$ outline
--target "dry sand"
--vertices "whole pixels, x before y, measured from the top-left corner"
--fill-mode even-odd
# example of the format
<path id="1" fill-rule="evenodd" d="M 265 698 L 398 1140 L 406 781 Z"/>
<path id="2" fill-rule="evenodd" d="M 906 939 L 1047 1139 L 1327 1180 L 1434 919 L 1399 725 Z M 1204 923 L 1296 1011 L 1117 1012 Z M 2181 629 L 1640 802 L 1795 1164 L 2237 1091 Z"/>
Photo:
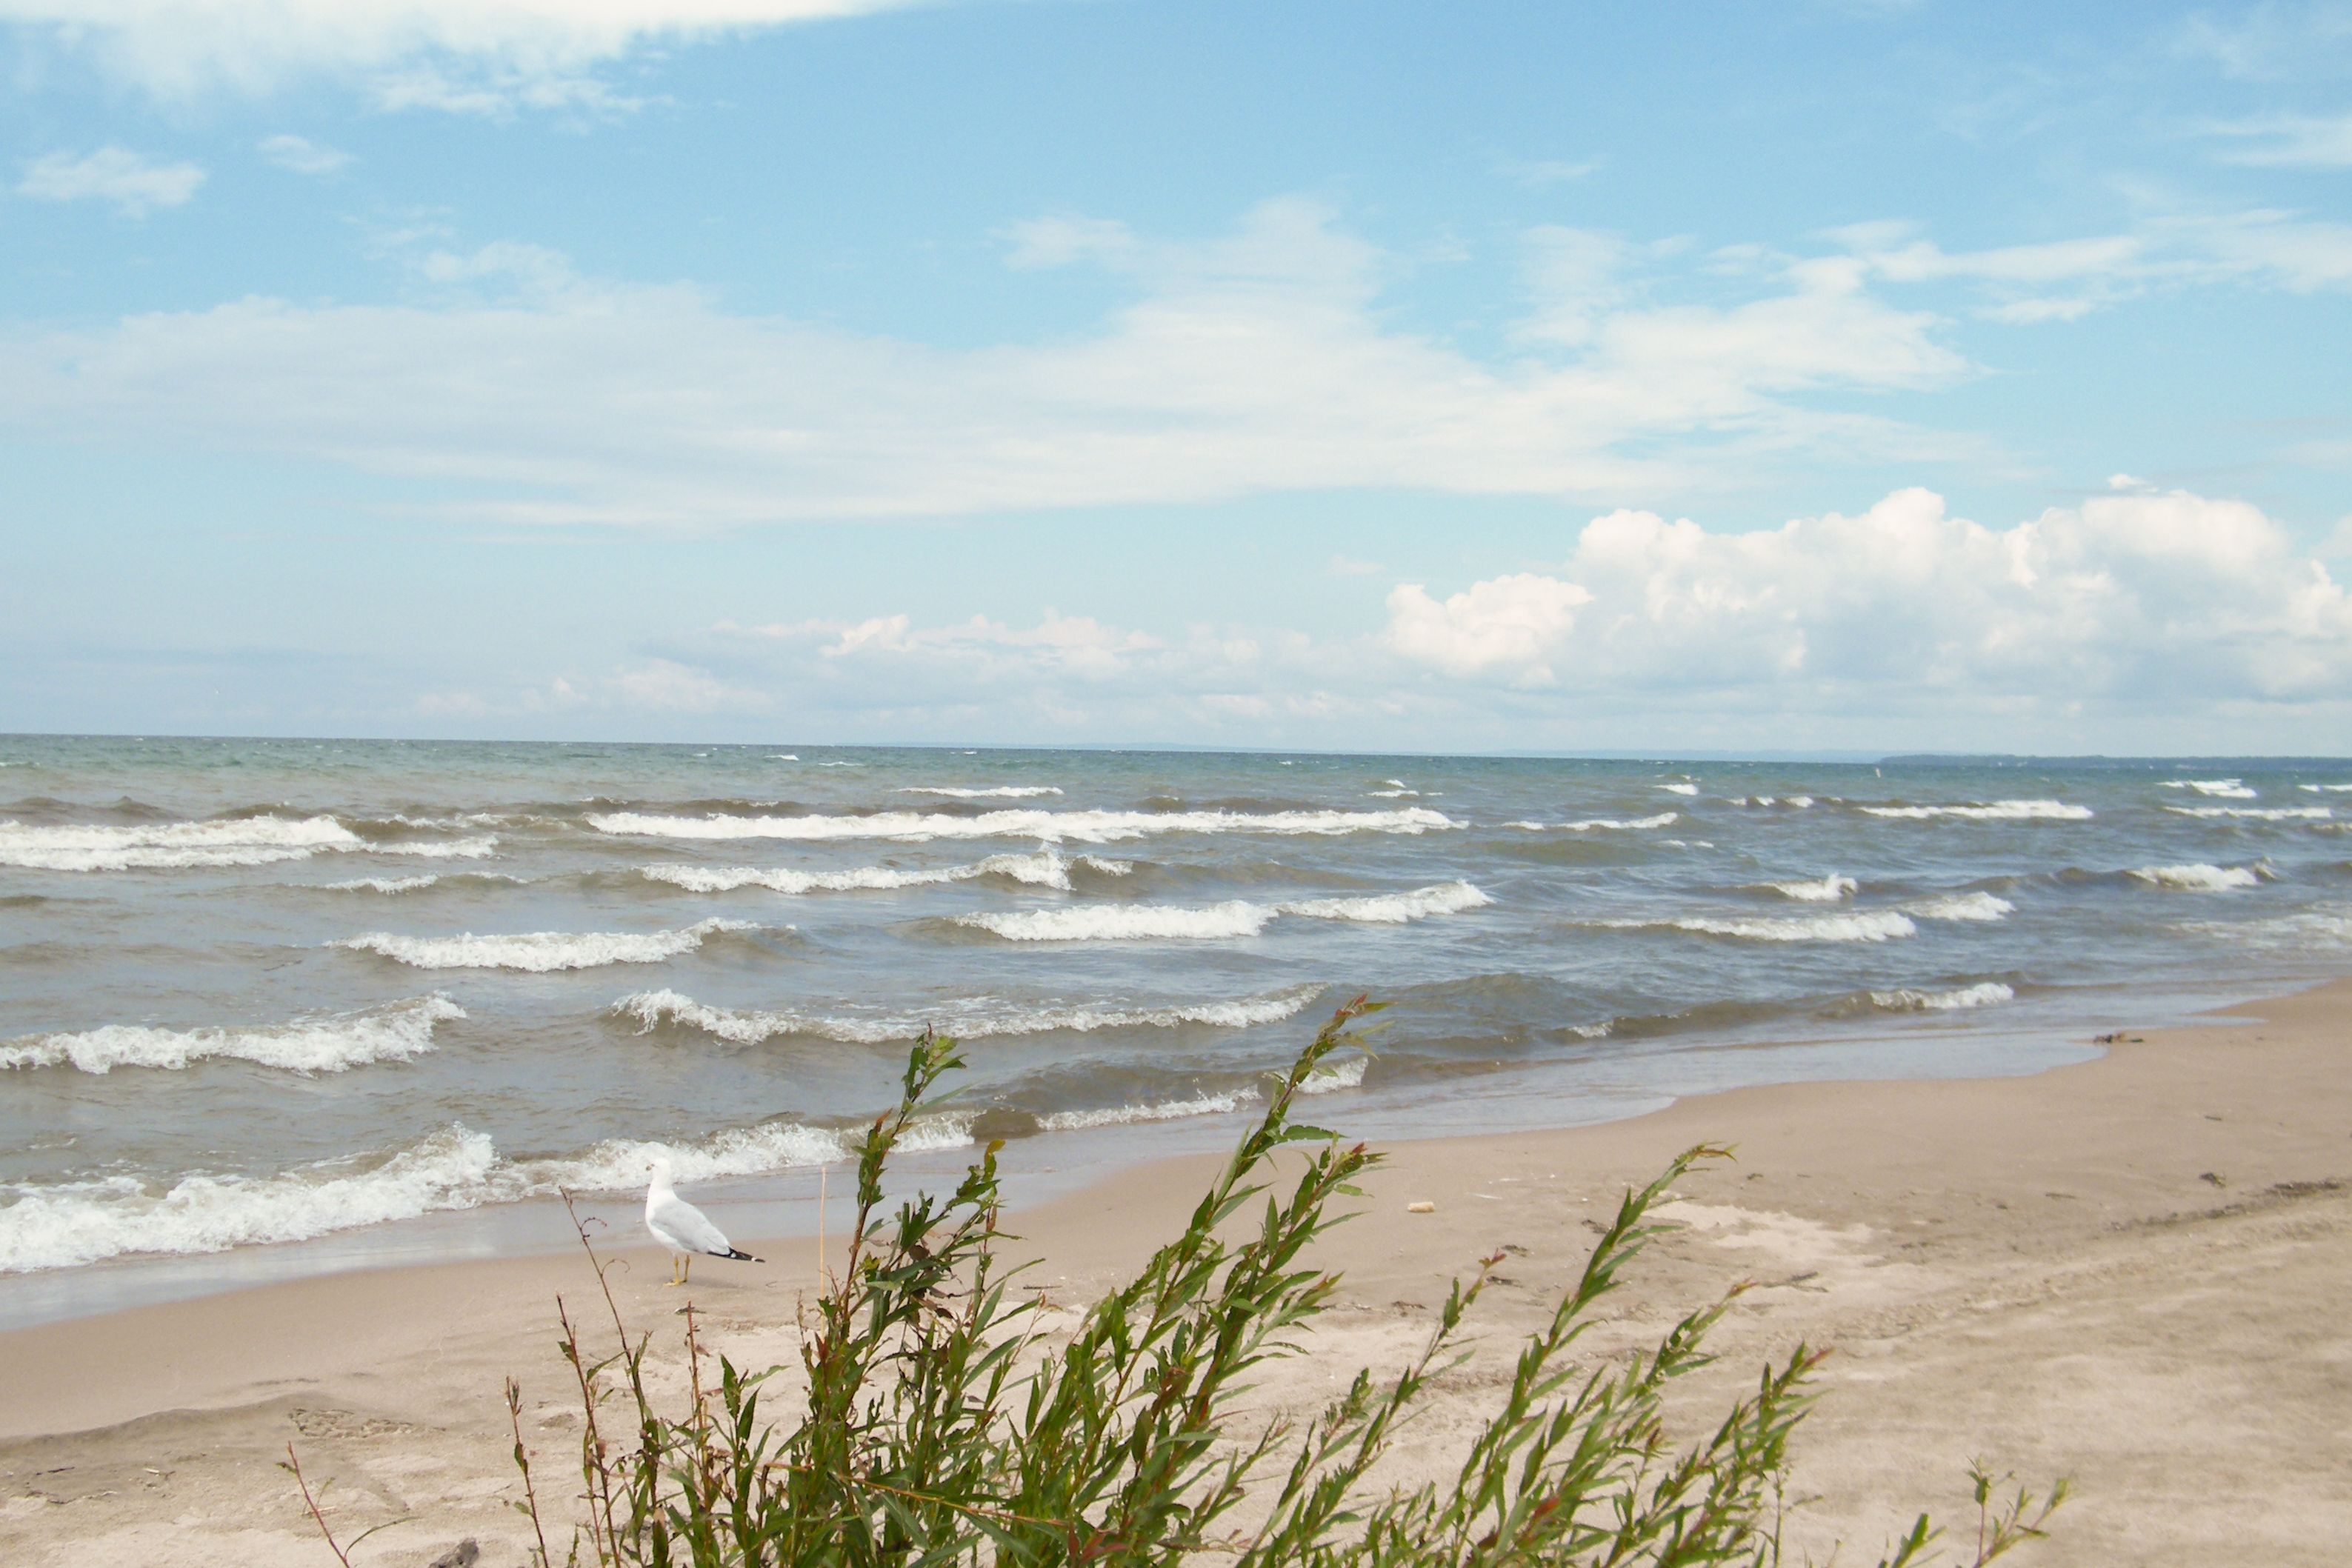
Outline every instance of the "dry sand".
<path id="1" fill-rule="evenodd" d="M 1975 1455 L 2035 1480 L 2067 1473 L 2078 1489 L 2052 1541 L 2020 1560 L 2050 1564 L 2345 1564 L 2352 1546 L 2352 980 L 2244 1010 L 2240 1020 L 2126 1039 L 2100 1060 L 2017 1080 L 1800 1084 L 1694 1099 L 1635 1120 L 1569 1131 L 1398 1145 L 1370 1184 L 1365 1217 L 1337 1230 L 1324 1258 L 1348 1279 L 1307 1358 L 1286 1365 L 1265 1402 L 1306 1406 L 1362 1363 L 1391 1364 L 1420 1343 L 1447 1279 L 1496 1249 L 1512 1249 L 1480 1315 L 1486 1350 L 1410 1432 L 1399 1469 L 1443 1463 L 1490 1401 L 1517 1335 L 1539 1319 L 1580 1267 L 1594 1228 L 1621 1190 L 1696 1141 L 1736 1143 L 1739 1160 L 1691 1177 L 1668 1212 L 1686 1224 L 1641 1262 L 1596 1345 L 1632 1343 L 1741 1279 L 1757 1281 L 1722 1327 L 1717 1393 L 1802 1342 L 1833 1346 L 1820 1406 L 1797 1442 L 1796 1538 L 1867 1563 L 1917 1507 L 1972 1530 L 1962 1468 Z M 554 1347 L 553 1296 L 583 1304 L 593 1283 L 576 1255 L 349 1273 L 0 1334 L 0 1561 L 17 1565 L 331 1563 L 278 1461 L 292 1440 L 344 1536 L 394 1519 L 353 1552 L 356 1564 L 424 1564 L 463 1537 L 478 1538 L 487 1568 L 524 1561 L 501 1379 L 518 1375 L 543 1478 L 575 1476 L 578 1420 Z M 1196 1159 L 1148 1166 L 1017 1217 L 1058 1306 L 1081 1307 L 1180 1223 L 1208 1167 Z M 750 1364 L 794 1360 L 793 1301 L 815 1271 L 811 1241 L 772 1243 L 765 1267 L 704 1265 L 690 1291 L 721 1349 Z M 614 1278 L 625 1312 L 658 1333 L 663 1377 L 675 1385 L 677 1306 L 659 1255 L 624 1249 L 634 1267 Z"/>

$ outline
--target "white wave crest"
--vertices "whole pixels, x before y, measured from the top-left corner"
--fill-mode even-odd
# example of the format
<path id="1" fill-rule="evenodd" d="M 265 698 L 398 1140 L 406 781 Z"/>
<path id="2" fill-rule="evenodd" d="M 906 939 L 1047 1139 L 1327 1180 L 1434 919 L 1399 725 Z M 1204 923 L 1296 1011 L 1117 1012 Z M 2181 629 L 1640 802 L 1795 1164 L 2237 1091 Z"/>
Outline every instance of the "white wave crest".
<path id="1" fill-rule="evenodd" d="M 1633 819 L 1614 819 L 1598 818 L 1549 824 L 1536 821 L 1521 821 L 1509 822 L 1504 825 L 1530 831 L 1547 831 L 1550 829 L 1579 832 L 1597 831 L 1647 831 L 1668 826 L 1679 820 L 1679 812 L 1669 811 L 1651 816 Z"/>
<path id="2" fill-rule="evenodd" d="M 239 866 L 305 859 L 321 850 L 342 851 L 364 848 L 364 841 L 329 815 L 297 820 L 268 816 L 143 826 L 26 826 L 12 821 L 0 823 L 0 865 L 50 871 L 89 872 Z"/>
<path id="3" fill-rule="evenodd" d="M 1202 907 L 1153 905 L 1080 908 L 1014 913 L 979 912 L 955 915 L 954 922 L 1016 941 L 1170 940 L 1225 939 L 1255 936 L 1281 915 L 1378 924 L 1402 924 L 1423 917 L 1457 913 L 1492 904 L 1491 898 L 1466 882 L 1454 882 L 1398 894 L 1297 901 L 1268 905 L 1234 900 Z"/>
<path id="4" fill-rule="evenodd" d="M 1947 991 L 1927 991 L 1907 988 L 1870 993 L 1872 1002 L 1881 1009 L 1897 1011 L 1936 1011 L 1969 1009 L 2013 1000 L 2015 993 L 2010 986 L 1997 982 L 1983 982 Z"/>
<path id="5" fill-rule="evenodd" d="M 1840 901 L 1859 892 L 1859 883 L 1853 877 L 1832 873 L 1818 881 L 1798 881 L 1773 883 L 1766 885 L 1787 897 L 1802 902 L 1829 903 Z"/>
<path id="6" fill-rule="evenodd" d="M 1081 1032 L 1126 1028 L 1172 1028 L 1190 1024 L 1237 1030 L 1279 1021 L 1294 1016 L 1322 992 L 1318 986 L 1306 986 L 1256 997 L 1155 1007 L 1086 1006 L 1036 1007 L 970 1005 L 917 1016 L 846 1018 L 713 1007 L 667 988 L 620 998 L 610 1010 L 638 1021 L 641 1032 L 668 1023 L 696 1029 L 733 1043 L 754 1044 L 770 1038 L 802 1036 L 864 1045 L 909 1040 L 928 1026 L 950 1038 L 968 1040 L 1062 1031 Z"/>
<path id="7" fill-rule="evenodd" d="M 1656 786 L 1659 789 L 1685 797 L 1695 797 L 1698 792 L 1698 785 L 1694 782 L 1670 782 Z"/>
<path id="8" fill-rule="evenodd" d="M 953 916 L 954 923 L 1014 941 L 1198 940 L 1228 939 L 1255 936 L 1280 913 L 1276 907 L 1234 900 L 1202 907 L 1165 906 L 1091 907 L 1013 913 L 977 912 Z"/>
<path id="9" fill-rule="evenodd" d="M 1907 912 L 1920 918 L 1954 922 L 1988 922 L 2000 920 L 2014 911 L 2016 905 L 1990 893 L 1979 892 L 1944 895 L 1922 901 L 1906 906 Z"/>
<path id="10" fill-rule="evenodd" d="M 2235 819 L 2263 821 L 2327 820 L 2334 816 L 2330 807 L 2299 808 L 2165 807 L 2166 811 L 2199 819 Z"/>
<path id="11" fill-rule="evenodd" d="M 996 854 L 970 864 L 919 871 L 877 866 L 819 873 L 746 867 L 718 868 L 669 864 L 641 867 L 643 876 L 699 893 L 721 893 L 751 886 L 793 895 L 822 891 L 891 890 L 969 880 L 987 876 L 1003 876 L 1028 884 L 1070 891 L 1068 863 L 1049 845 L 1034 854 Z M 1131 867 L 1087 856 L 1080 862 L 1112 875 L 1125 875 Z"/>
<path id="12" fill-rule="evenodd" d="M 478 936 L 469 933 L 449 937 L 417 937 L 378 932 L 335 942 L 329 946 L 372 952 L 413 967 L 426 968 L 495 968 L 540 973 L 586 968 L 615 964 L 658 962 L 698 949 L 706 937 L 716 933 L 761 929 L 751 923 L 713 918 L 680 930 L 645 933 L 538 933 Z"/>
<path id="13" fill-rule="evenodd" d="M 1805 916 L 1746 918 L 1696 916 L 1651 919 L 1629 918 L 1601 920 L 1590 924 L 1622 929 L 1664 928 L 1753 940 L 1781 942 L 1877 942 L 1912 936 L 1917 932 L 1915 923 L 1903 913 L 1884 910 Z"/>
<path id="14" fill-rule="evenodd" d="M 1320 1067 L 1309 1072 L 1297 1085 L 1297 1092 L 1304 1094 L 1321 1094 L 1360 1086 L 1368 1065 L 1368 1058 L 1356 1056 L 1329 1067 Z"/>
<path id="15" fill-rule="evenodd" d="M 983 788 L 952 787 L 902 787 L 895 792 L 960 799 L 1002 798 L 1021 799 L 1062 795 L 1064 791 L 1056 786 L 999 786 Z"/>
<path id="16" fill-rule="evenodd" d="M 813 841 L 870 838 L 925 842 L 935 839 L 1025 837 L 1049 841 L 1109 842 L 1160 833 L 1250 833 L 1327 836 L 1360 832 L 1420 833 L 1459 826 L 1443 814 L 1423 807 L 1374 811 L 1307 810 L 1254 813 L 1216 810 L 1168 812 L 1005 810 L 968 817 L 896 811 L 848 816 L 753 817 L 716 815 L 690 818 L 639 812 L 590 815 L 588 824 L 604 833 L 694 840 L 772 839 Z"/>
<path id="17" fill-rule="evenodd" d="M 436 859 L 483 859 L 493 854 L 499 842 L 497 835 L 482 835 L 472 838 L 450 841 L 398 841 L 369 843 L 365 847 L 369 852 Z"/>
<path id="18" fill-rule="evenodd" d="M 2243 785 L 2240 779 L 2201 780 L 2181 779 L 2162 781 L 2162 787 L 2171 789 L 2187 789 L 2204 796 L 2226 799 L 2251 800 L 2258 797 L 2258 791 Z"/>
<path id="19" fill-rule="evenodd" d="M 400 878 L 368 878 L 349 880 L 321 884 L 325 889 L 336 891 L 368 891 L 386 894 L 392 894 L 418 890 L 436 884 L 443 879 L 436 873 Z"/>
<path id="20" fill-rule="evenodd" d="M 1203 1092 L 1192 1098 L 1153 1103 L 1055 1113 L 1037 1118 L 1042 1130 L 1064 1131 L 1181 1119 L 1202 1115 L 1231 1113 L 1258 1098 L 1253 1090 L 1240 1089 L 1215 1095 Z"/>
<path id="21" fill-rule="evenodd" d="M 246 1245 L 294 1241 L 437 1211 L 475 1207 L 490 1197 L 496 1155 L 489 1137 L 455 1126 L 365 1168 L 347 1160 L 264 1177 L 189 1174 L 157 1194 L 129 1176 L 49 1187 L 18 1186 L 16 1200 L 0 1211 L 0 1273 L 78 1266 L 131 1253 L 209 1253 Z"/>
<path id="22" fill-rule="evenodd" d="M 2257 886 L 2263 878 L 2253 867 L 2225 867 L 2200 862 L 2165 866 L 2152 866 L 2135 869 L 2127 874 L 2158 887 L 2178 891 L 2217 892 Z"/>
<path id="23" fill-rule="evenodd" d="M 116 1068 L 140 1067 L 179 1071 L 205 1059 L 233 1059 L 299 1073 L 336 1072 L 375 1061 L 405 1060 L 433 1050 L 434 1025 L 467 1015 L 446 997 L 432 996 L 373 1010 L 304 1019 L 272 1028 L 173 1030 L 115 1024 L 79 1033 L 47 1033 L 0 1045 L 0 1070 L 68 1065 L 85 1073 L 104 1074 Z"/>
<path id="24" fill-rule="evenodd" d="M 1948 805 L 1918 806 L 1863 806 L 1864 813 L 1884 818 L 1920 820 L 1937 818 L 2012 821 L 2085 821 L 2095 816 L 2092 809 L 2053 800 L 2036 799 Z"/>
<path id="25" fill-rule="evenodd" d="M 2352 792 L 2352 783 L 2306 783 L 2297 786 L 2302 790 L 2314 793 L 2331 792 Z"/>
<path id="26" fill-rule="evenodd" d="M 1457 881 L 1392 894 L 1331 898 L 1287 903 L 1276 906 L 1280 913 L 1308 917 L 1387 924 L 1402 924 L 1423 917 L 1457 913 L 1491 904 L 1493 898 L 1467 882 Z"/>

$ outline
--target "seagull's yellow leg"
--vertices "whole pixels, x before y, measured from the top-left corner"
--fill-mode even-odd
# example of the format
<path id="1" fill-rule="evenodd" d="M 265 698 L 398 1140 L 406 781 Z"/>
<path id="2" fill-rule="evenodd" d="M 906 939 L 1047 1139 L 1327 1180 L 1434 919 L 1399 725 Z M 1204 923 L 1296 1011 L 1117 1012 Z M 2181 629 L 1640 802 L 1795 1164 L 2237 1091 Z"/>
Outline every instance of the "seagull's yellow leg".
<path id="1" fill-rule="evenodd" d="M 680 1285 L 684 1282 L 680 1277 L 679 1270 L 679 1259 L 674 1254 L 671 1278 L 666 1283 L 671 1287 L 676 1287 Z"/>
<path id="2" fill-rule="evenodd" d="M 682 1285 L 690 1282 L 691 1255 L 683 1258 L 683 1271 L 680 1281 Z"/>

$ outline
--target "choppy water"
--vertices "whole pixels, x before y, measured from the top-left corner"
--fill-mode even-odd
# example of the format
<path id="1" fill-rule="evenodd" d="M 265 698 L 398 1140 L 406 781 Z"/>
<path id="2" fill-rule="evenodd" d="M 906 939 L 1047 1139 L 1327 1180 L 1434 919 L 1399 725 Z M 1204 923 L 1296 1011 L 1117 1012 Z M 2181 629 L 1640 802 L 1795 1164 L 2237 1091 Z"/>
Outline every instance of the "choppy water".
<path id="1" fill-rule="evenodd" d="M 924 1138 L 949 1154 L 982 1134 L 1025 1138 L 1016 1161 L 1066 1172 L 1225 1136 L 1323 1011 L 1359 989 L 1396 1001 L 1377 1057 L 1330 1074 L 1326 1121 L 1393 1133 L 1586 1121 L 1698 1086 L 1834 1073 L 2013 1071 L 2055 1059 L 2089 1024 L 2337 973 L 2352 940 L 2352 766 L 2103 767 L 1738 765 L 1073 752 L 0 738 L 0 1275 L 47 1278 L 39 1314 L 112 1301 L 140 1261 L 338 1238 L 409 1238 L 427 1251 L 481 1249 L 488 1217 L 557 1190 L 631 1188 L 656 1144 L 722 1204 L 803 1191 L 851 1128 L 893 1097 L 906 1038 L 929 1023 L 971 1042 L 963 1103 Z"/>

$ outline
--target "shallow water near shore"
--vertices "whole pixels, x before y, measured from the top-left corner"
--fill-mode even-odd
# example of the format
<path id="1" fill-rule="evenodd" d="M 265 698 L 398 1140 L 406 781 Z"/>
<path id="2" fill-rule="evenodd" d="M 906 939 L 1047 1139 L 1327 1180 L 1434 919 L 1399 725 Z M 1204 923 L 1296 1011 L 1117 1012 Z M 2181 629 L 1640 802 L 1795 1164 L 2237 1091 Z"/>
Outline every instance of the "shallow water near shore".
<path id="1" fill-rule="evenodd" d="M 2084 1035 L 2336 973 L 2352 936 L 2352 766 L 2152 762 L 2097 767 L 1677 763 L 1054 751 L 0 738 L 0 1322 L 26 1322 L 320 1269 L 565 1244 L 560 1189 L 620 1221 L 656 1146 L 725 1226 L 755 1237 L 812 1227 L 818 1174 L 894 1092 L 908 1036 L 929 1025 L 968 1041 L 958 1100 L 919 1132 L 911 1170 L 953 1169 L 980 1138 L 1012 1137 L 1022 1191 L 1041 1192 L 1125 1161 L 1223 1144 L 1322 1015 L 1359 990 L 1393 1000 L 1370 1060 L 1341 1062 L 1314 1083 L 1316 1120 L 1384 1138 L 1599 1121 L 1700 1090 L 1791 1079 L 2020 1072 L 2083 1056 Z"/>

